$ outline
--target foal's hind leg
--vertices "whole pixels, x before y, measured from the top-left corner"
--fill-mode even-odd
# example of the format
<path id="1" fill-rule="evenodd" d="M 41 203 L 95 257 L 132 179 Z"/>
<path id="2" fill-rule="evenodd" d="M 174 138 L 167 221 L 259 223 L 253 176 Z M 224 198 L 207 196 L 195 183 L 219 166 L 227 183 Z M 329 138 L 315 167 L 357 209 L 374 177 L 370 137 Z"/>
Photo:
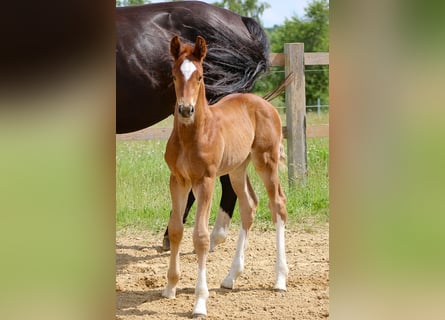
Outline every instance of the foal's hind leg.
<path id="1" fill-rule="evenodd" d="M 210 236 L 210 252 L 214 251 L 215 246 L 219 244 L 224 242 L 228 234 L 230 223 L 233 213 L 237 198 L 230 181 L 229 175 L 224 175 L 220 177 L 222 192 L 220 205 L 212 232 Z"/>
<path id="2" fill-rule="evenodd" d="M 278 173 L 278 163 L 279 153 L 266 153 L 252 154 L 252 159 L 257 172 L 261 178 L 265 186 L 269 200 L 269 205 L 272 215 L 272 219 L 276 227 L 276 247 L 277 251 L 276 262 L 276 279 L 274 289 L 279 290 L 286 290 L 286 281 L 288 270 L 285 253 L 285 223 L 287 219 L 286 199 L 280 185 Z"/>
<path id="3" fill-rule="evenodd" d="M 239 207 L 242 223 L 237 243 L 236 252 L 232 262 L 230 270 L 226 278 L 221 282 L 221 287 L 233 289 L 235 281 L 242 273 L 244 269 L 244 253 L 247 246 L 248 232 L 252 226 L 256 208 L 258 204 L 258 200 L 254 192 L 246 172 L 246 165 L 229 175 L 232 182 L 232 185 L 239 199 Z"/>

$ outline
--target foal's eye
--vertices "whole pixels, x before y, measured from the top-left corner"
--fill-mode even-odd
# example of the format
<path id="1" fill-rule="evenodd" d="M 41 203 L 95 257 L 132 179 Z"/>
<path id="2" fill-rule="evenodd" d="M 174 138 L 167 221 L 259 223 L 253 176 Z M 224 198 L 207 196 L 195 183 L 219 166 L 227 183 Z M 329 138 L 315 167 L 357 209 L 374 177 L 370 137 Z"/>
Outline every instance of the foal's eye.
<path id="1" fill-rule="evenodd" d="M 198 82 L 200 82 L 202 80 L 202 76 L 199 76 L 198 78 Z"/>

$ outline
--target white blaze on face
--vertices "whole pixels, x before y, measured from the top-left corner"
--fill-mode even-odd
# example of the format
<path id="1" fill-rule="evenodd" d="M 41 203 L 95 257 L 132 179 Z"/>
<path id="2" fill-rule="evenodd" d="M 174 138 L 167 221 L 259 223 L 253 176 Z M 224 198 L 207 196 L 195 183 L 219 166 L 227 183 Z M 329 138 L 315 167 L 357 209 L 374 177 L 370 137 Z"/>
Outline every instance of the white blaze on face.
<path id="1" fill-rule="evenodd" d="M 196 69 L 195 65 L 189 60 L 187 59 L 185 59 L 182 64 L 180 68 L 180 69 L 184 76 L 186 81 L 188 81 L 191 76 Z"/>

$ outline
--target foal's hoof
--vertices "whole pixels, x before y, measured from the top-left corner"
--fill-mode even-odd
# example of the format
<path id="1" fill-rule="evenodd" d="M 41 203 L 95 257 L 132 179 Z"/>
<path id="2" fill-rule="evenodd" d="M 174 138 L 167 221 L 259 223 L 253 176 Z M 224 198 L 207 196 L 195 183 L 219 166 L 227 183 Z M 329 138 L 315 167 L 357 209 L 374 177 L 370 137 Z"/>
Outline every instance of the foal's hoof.
<path id="1" fill-rule="evenodd" d="M 168 286 L 162 291 L 161 296 L 170 299 L 175 299 L 176 297 L 176 288 L 172 288 Z"/>
<path id="2" fill-rule="evenodd" d="M 224 243 L 227 237 L 227 230 L 223 228 L 217 228 L 215 227 L 212 232 L 210 238 L 210 247 L 209 252 L 214 252 L 217 245 Z"/>
<path id="3" fill-rule="evenodd" d="M 234 280 L 228 279 L 224 279 L 222 283 L 220 285 L 221 288 L 226 289 L 233 290 L 234 286 Z"/>
<path id="4" fill-rule="evenodd" d="M 169 251 L 170 249 L 170 242 L 168 236 L 169 235 L 165 236 L 164 235 L 162 247 L 163 251 Z"/>
<path id="5" fill-rule="evenodd" d="M 197 319 L 205 319 L 206 317 L 206 315 L 204 314 L 197 313 L 199 314 L 192 314 L 192 318 Z"/>
<path id="6" fill-rule="evenodd" d="M 284 284 L 275 284 L 274 289 L 273 287 L 273 291 L 279 293 L 283 293 L 287 291 L 286 285 Z"/>

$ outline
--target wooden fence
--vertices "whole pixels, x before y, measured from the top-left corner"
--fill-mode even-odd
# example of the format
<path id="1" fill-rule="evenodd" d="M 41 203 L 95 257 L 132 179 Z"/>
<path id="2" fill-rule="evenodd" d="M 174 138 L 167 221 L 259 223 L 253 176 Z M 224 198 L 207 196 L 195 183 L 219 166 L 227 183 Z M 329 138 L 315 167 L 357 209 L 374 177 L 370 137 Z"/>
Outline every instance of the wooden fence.
<path id="1" fill-rule="evenodd" d="M 324 137 L 329 136 L 329 125 L 316 125 L 306 127 L 306 111 L 305 82 L 304 65 L 329 65 L 329 53 L 304 53 L 304 43 L 286 43 L 284 49 L 284 53 L 271 53 L 270 58 L 271 66 L 285 66 L 285 76 L 293 73 L 295 77 L 293 81 L 286 87 L 285 97 L 286 107 L 286 125 L 283 129 L 283 135 L 287 138 L 288 158 L 288 177 L 290 183 L 300 183 L 306 181 L 307 171 L 307 160 L 306 137 Z M 116 140 L 160 140 L 167 139 L 170 135 L 172 128 L 166 128 L 150 127 L 136 132 L 116 135 Z"/>
<path id="2" fill-rule="evenodd" d="M 328 136 L 329 130 L 328 125 L 320 126 L 313 126 L 306 128 L 306 107 L 305 84 L 305 65 L 329 65 L 329 53 L 304 53 L 304 43 L 286 43 L 284 47 L 284 53 L 271 54 L 270 59 L 272 66 L 285 66 L 285 77 L 291 73 L 295 76 L 293 81 L 286 87 L 285 97 L 286 105 L 286 129 L 284 130 L 287 134 L 288 178 L 290 184 L 305 182 L 307 175 L 307 158 L 306 137 L 321 136 Z"/>

